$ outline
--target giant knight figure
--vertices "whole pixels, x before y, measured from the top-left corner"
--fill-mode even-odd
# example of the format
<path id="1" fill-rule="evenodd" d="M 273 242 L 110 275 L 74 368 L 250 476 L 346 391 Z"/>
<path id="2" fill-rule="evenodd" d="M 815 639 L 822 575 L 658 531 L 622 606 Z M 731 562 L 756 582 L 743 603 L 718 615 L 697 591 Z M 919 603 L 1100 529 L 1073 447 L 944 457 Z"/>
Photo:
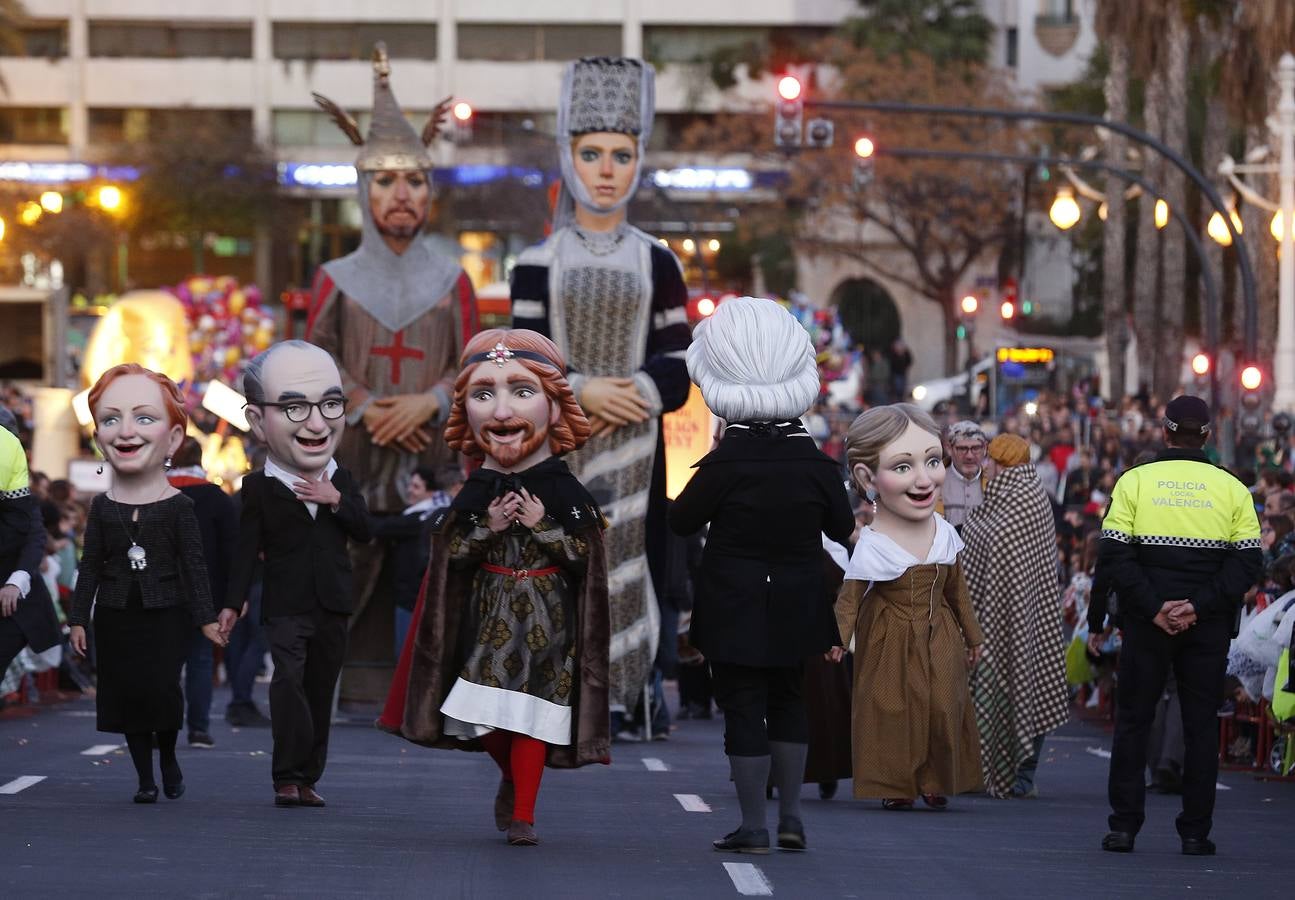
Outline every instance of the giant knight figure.
<path id="1" fill-rule="evenodd" d="M 402 495 L 415 468 L 450 463 L 455 457 L 440 434 L 449 410 L 458 360 L 466 340 L 479 329 L 472 286 L 456 260 L 439 251 L 424 230 L 431 206 L 433 161 L 428 147 L 437 135 L 448 101 L 436 107 L 420 136 L 404 117 L 393 94 L 385 45 L 378 43 L 374 53 L 374 96 L 372 121 L 366 138 L 352 117 L 322 95 L 313 96 L 361 151 L 356 162 L 358 198 L 363 218 L 361 243 L 353 253 L 326 263 L 317 271 L 306 336 L 337 359 L 349 406 L 346 429 L 336 456 L 354 475 L 372 514 L 399 514 L 406 505 Z M 376 591 L 384 554 L 379 545 L 354 548 L 357 603 L 353 625 L 352 658 L 368 662 L 390 659 L 392 598 Z M 357 689 L 365 693 L 385 690 L 385 676 L 379 676 L 373 685 Z"/>

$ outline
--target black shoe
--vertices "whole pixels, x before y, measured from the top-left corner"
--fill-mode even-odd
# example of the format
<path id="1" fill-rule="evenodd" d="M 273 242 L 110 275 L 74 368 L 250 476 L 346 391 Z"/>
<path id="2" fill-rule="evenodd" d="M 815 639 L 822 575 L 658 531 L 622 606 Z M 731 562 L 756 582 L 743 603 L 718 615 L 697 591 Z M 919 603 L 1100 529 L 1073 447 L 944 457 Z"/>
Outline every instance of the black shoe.
<path id="1" fill-rule="evenodd" d="M 209 733 L 204 731 L 190 731 L 188 734 L 188 743 L 190 747 L 205 749 L 209 749 L 214 747 L 214 741 Z"/>
<path id="2" fill-rule="evenodd" d="M 777 833 L 777 845 L 780 850 L 795 851 L 806 851 L 807 846 L 803 824 L 800 820 L 794 817 L 787 817 L 779 822 Z"/>
<path id="3" fill-rule="evenodd" d="M 767 829 L 744 829 L 740 827 L 723 838 L 712 841 L 715 850 L 725 852 L 731 852 L 755 854 L 768 854 L 770 850 L 769 834 Z"/>
<path id="4" fill-rule="evenodd" d="M 235 727 L 269 727 L 270 719 L 261 712 L 254 702 L 228 704 L 225 716 L 226 722 Z"/>
<path id="5" fill-rule="evenodd" d="M 174 784 L 164 784 L 163 788 L 163 792 L 168 799 L 179 799 L 185 792 L 185 786 L 182 780 Z"/>
<path id="6" fill-rule="evenodd" d="M 140 804 L 149 804 L 156 803 L 158 798 L 158 789 L 155 785 L 150 787 L 140 787 L 134 796 L 134 802 Z"/>
<path id="7" fill-rule="evenodd" d="M 1181 850 L 1183 855 L 1199 856 L 1213 856 L 1216 852 L 1216 847 L 1214 843 L 1207 838 L 1183 838 Z"/>
<path id="8" fill-rule="evenodd" d="M 819 782 L 818 791 L 821 800 L 831 800 L 837 793 L 839 781 L 835 780 Z"/>
<path id="9" fill-rule="evenodd" d="M 1118 831 L 1111 831 L 1102 839 L 1102 849 L 1109 852 L 1128 853 L 1134 851 L 1135 834 L 1130 832 Z"/>

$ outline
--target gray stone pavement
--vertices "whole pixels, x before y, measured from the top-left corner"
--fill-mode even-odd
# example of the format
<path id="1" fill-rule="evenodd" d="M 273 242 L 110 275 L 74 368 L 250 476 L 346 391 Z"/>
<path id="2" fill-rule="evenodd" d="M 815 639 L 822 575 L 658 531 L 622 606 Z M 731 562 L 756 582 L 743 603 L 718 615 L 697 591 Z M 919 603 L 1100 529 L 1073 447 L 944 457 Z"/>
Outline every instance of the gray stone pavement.
<path id="1" fill-rule="evenodd" d="M 491 808 L 498 773 L 486 755 L 426 750 L 375 731 L 362 713 L 335 727 L 328 769 L 319 789 L 330 805 L 323 810 L 272 807 L 268 729 L 232 729 L 213 717 L 214 750 L 180 749 L 188 790 L 182 800 L 133 805 L 134 773 L 124 748 L 103 750 L 122 738 L 95 732 L 92 701 L 73 701 L 0 722 L 0 897 L 332 898 L 631 898 L 760 896 L 795 898 L 908 897 L 1292 897 L 1291 849 L 1295 844 L 1295 784 L 1257 781 L 1251 774 L 1223 772 L 1214 833 L 1222 854 L 1212 859 L 1181 857 L 1173 824 L 1178 798 L 1150 796 L 1146 826 L 1133 856 L 1106 854 L 1097 849 L 1105 827 L 1106 732 L 1086 723 L 1071 723 L 1047 744 L 1038 779 L 1043 796 L 1036 801 L 994 801 L 982 796 L 958 797 L 947 812 L 885 813 L 875 801 L 849 801 L 847 783 L 834 801 L 820 801 L 814 786 L 805 786 L 804 810 L 810 853 L 733 857 L 712 852 L 709 841 L 733 828 L 738 818 L 722 752 L 720 721 L 680 723 L 670 742 L 615 745 L 613 765 L 546 773 L 537 813 L 538 848 L 509 848 L 493 827 Z M 23 776 L 44 778 L 11 794 Z"/>

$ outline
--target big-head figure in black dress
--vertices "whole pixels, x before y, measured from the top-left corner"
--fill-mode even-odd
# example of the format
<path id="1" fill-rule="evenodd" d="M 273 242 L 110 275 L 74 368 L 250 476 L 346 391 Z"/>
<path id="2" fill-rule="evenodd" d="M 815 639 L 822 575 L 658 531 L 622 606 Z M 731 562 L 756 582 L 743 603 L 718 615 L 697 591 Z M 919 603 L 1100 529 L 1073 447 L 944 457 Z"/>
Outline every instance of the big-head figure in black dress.
<path id="1" fill-rule="evenodd" d="M 175 753 L 176 739 L 183 717 L 183 699 L 179 679 L 194 623 L 211 641 L 222 645 L 227 641 L 214 616 L 199 529 L 191 501 L 168 483 L 165 470 L 182 439 L 187 419 L 180 390 L 168 377 L 132 363 L 111 368 L 100 377 L 89 393 L 96 443 L 113 472 L 113 488 L 92 501 L 70 618 L 70 640 L 75 652 L 85 655 L 92 608 L 97 655 L 97 729 L 125 734 L 139 780 L 136 803 L 156 803 L 158 792 L 153 773 L 152 746 L 157 741 L 165 796 L 177 800 L 185 789 Z"/>
<path id="2" fill-rule="evenodd" d="M 266 467 L 243 478 L 239 539 L 220 622 L 227 633 L 241 612 L 259 555 L 264 557 L 262 614 L 275 667 L 269 693 L 273 740 L 272 771 L 276 805 L 322 807 L 325 803 L 314 788 L 325 767 L 334 691 L 346 652 L 348 621 L 356 595 L 347 543 L 371 539 L 366 504 L 351 474 L 332 457 L 345 426 L 346 401 L 337 364 L 326 351 L 300 340 L 275 345 L 251 360 L 243 378 L 248 420 L 256 436 L 269 448 Z"/>

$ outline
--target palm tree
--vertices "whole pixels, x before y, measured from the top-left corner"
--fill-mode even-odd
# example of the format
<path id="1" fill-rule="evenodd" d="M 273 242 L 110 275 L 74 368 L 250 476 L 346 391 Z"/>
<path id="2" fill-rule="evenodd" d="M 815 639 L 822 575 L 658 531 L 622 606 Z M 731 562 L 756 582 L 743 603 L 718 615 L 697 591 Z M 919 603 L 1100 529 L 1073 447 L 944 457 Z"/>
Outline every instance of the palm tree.
<path id="1" fill-rule="evenodd" d="M 1167 401 L 1179 388 L 1184 358 L 1184 316 L 1186 301 L 1186 240 L 1177 226 L 1167 228 L 1163 233 L 1163 266 L 1159 310 L 1160 329 L 1157 335 L 1153 385 L 1157 395 Z M 1164 60 L 1160 70 L 1163 75 L 1163 141 L 1173 150 L 1185 158 L 1189 158 L 1187 117 L 1189 105 L 1188 82 L 1191 35 L 1185 8 L 1168 10 Z M 1156 183 L 1164 185 L 1163 198 L 1172 210 L 1186 210 L 1186 177 L 1177 167 L 1165 165 Z"/>
<path id="2" fill-rule="evenodd" d="M 1113 403 L 1118 403 L 1126 393 L 1125 353 L 1129 338 L 1127 323 L 1127 294 L 1125 280 L 1126 223 L 1125 184 L 1119 179 L 1110 176 L 1106 182 L 1107 219 L 1103 234 L 1103 312 L 1110 377 L 1106 390 Z M 1107 119 L 1124 122 L 1128 117 L 1129 59 L 1128 49 L 1122 38 L 1111 37 L 1107 46 L 1109 67 L 1104 86 Z M 1127 142 L 1122 135 L 1111 131 L 1107 146 L 1107 164 L 1124 167 Z"/>

